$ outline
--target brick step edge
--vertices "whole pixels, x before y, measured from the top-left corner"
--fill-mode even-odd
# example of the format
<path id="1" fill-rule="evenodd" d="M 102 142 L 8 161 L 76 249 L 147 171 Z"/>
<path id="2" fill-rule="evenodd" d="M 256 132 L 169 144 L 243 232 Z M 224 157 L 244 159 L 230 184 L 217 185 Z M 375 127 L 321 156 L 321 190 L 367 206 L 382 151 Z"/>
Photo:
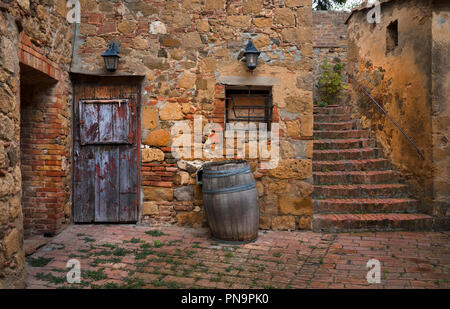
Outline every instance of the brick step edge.
<path id="1" fill-rule="evenodd" d="M 387 184 L 394 183 L 398 183 L 400 179 L 398 171 L 390 170 L 385 170 L 383 171 L 342 171 L 330 172 L 313 172 L 313 179 L 315 185 L 324 184 L 322 185 L 331 184 L 380 184 L 384 183 Z"/>
<path id="2" fill-rule="evenodd" d="M 344 122 L 315 122 L 313 126 L 313 130 L 319 131 L 336 130 L 360 130 L 361 126 L 359 122 L 353 121 L 348 121 Z"/>
<path id="3" fill-rule="evenodd" d="M 313 216 L 312 227 L 313 232 L 336 233 L 340 232 L 361 231 L 395 231 L 399 230 L 408 231 L 431 231 L 432 229 L 433 220 L 431 216 L 420 214 L 396 214 L 390 213 L 388 214 L 316 214 Z"/>
<path id="4" fill-rule="evenodd" d="M 325 161 L 346 160 L 355 160 L 362 159 L 360 160 L 370 159 L 374 159 L 379 158 L 380 154 L 382 154 L 382 150 L 378 148 L 358 148 L 354 149 L 339 149 L 313 150 L 313 160 Z"/>
<path id="5" fill-rule="evenodd" d="M 340 139 L 365 138 L 369 138 L 370 132 L 367 130 L 320 130 L 322 131 L 317 130 L 313 130 L 313 134 L 314 140 L 327 139 Z"/>
<path id="6" fill-rule="evenodd" d="M 361 138 L 363 139 L 319 139 L 313 140 L 314 150 L 339 150 L 356 149 L 373 148 L 377 148 L 375 140 L 366 138 L 367 139 Z"/>
<path id="7" fill-rule="evenodd" d="M 367 198 L 341 199 L 332 198 L 328 199 L 316 199 L 313 201 L 314 207 L 314 213 L 319 214 L 359 214 L 382 213 L 416 213 L 419 202 L 416 200 L 405 198 Z"/>
<path id="8" fill-rule="evenodd" d="M 351 115 L 345 114 L 332 115 L 324 114 L 314 114 L 314 121 L 315 123 L 330 122 L 341 122 L 352 121 L 353 119 Z"/>
<path id="9" fill-rule="evenodd" d="M 407 197 L 408 191 L 407 185 L 403 184 L 375 184 L 371 185 L 363 184 L 355 184 L 351 185 L 315 185 L 314 188 L 313 197 L 320 198 L 357 198 L 378 197 L 376 198 L 384 197 L 388 198 L 389 197 Z"/>
<path id="10" fill-rule="evenodd" d="M 330 160 L 321 161 L 313 160 L 313 171 L 318 172 L 327 170 L 330 171 L 338 171 L 342 172 L 347 171 L 367 171 L 386 170 L 392 168 L 390 163 L 387 159 L 381 158 L 376 159 L 362 160 L 348 160 L 328 161 Z"/>

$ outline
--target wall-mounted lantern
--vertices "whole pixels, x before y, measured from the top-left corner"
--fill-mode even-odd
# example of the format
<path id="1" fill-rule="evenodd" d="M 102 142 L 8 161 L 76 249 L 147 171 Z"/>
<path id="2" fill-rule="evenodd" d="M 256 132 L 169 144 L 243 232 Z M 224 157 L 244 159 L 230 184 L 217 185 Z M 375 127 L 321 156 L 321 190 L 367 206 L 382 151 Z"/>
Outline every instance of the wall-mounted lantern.
<path id="1" fill-rule="evenodd" d="M 251 39 L 247 44 L 245 50 L 244 54 L 248 69 L 249 68 L 252 72 L 257 66 L 258 62 L 258 58 L 261 52 L 255 47 Z"/>
<path id="2" fill-rule="evenodd" d="M 111 72 L 115 72 L 117 69 L 120 56 L 118 55 L 119 51 L 119 47 L 116 43 L 112 42 L 111 42 L 108 49 L 102 56 L 104 59 L 105 66 L 108 71 Z"/>

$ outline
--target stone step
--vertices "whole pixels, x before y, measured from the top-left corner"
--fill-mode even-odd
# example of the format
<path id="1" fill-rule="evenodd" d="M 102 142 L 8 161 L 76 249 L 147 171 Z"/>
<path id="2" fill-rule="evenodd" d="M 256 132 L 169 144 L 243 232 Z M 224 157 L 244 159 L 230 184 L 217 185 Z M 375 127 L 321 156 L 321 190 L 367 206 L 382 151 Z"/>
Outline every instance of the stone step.
<path id="1" fill-rule="evenodd" d="M 340 122 L 351 121 L 352 119 L 351 115 L 349 114 L 330 115 L 324 114 L 315 114 L 314 117 L 314 121 L 315 123 L 330 122 Z"/>
<path id="2" fill-rule="evenodd" d="M 325 140 L 327 139 L 315 140 L 313 141 L 314 145 L 314 150 L 340 149 L 348 149 L 365 148 L 369 147 L 370 148 L 375 146 L 375 141 L 371 139 L 364 138 L 362 139 L 333 139 Z"/>
<path id="3" fill-rule="evenodd" d="M 328 199 L 314 199 L 314 214 L 342 214 L 351 213 L 355 214 L 372 213 L 412 213 L 417 211 L 418 201 L 416 200 L 405 198 L 357 198 L 351 199 L 347 198 L 341 199 L 332 198 Z"/>
<path id="4" fill-rule="evenodd" d="M 315 141 L 316 140 L 325 139 L 342 139 L 363 138 L 368 138 L 369 136 L 369 131 L 367 130 L 324 130 L 322 131 L 318 130 L 314 130 L 313 132 Z"/>
<path id="5" fill-rule="evenodd" d="M 316 114 L 322 115 L 324 114 L 329 115 L 346 114 L 350 114 L 351 112 L 351 107 L 349 106 L 343 106 L 331 105 L 327 107 L 314 107 L 313 111 L 315 115 Z"/>
<path id="6" fill-rule="evenodd" d="M 320 123 L 314 122 L 314 127 L 313 125 L 314 130 L 322 131 L 325 130 L 345 130 L 360 129 L 360 121 L 347 121 L 343 122 L 322 122 Z"/>
<path id="7" fill-rule="evenodd" d="M 354 231 L 377 231 L 396 230 L 419 231 L 430 231 L 432 227 L 432 217 L 424 214 L 398 214 L 394 213 L 378 214 L 374 214 L 315 214 L 313 217 L 312 227 L 314 232 L 326 232 L 330 233 Z"/>
<path id="8" fill-rule="evenodd" d="M 321 172 L 313 172 L 314 184 L 364 184 L 387 183 L 399 183 L 399 174 L 397 171 L 389 170 L 385 170 L 383 171 L 343 171 Z"/>
<path id="9" fill-rule="evenodd" d="M 382 151 L 381 149 L 373 148 L 363 148 L 361 149 L 339 149 L 317 150 L 313 150 L 313 160 L 325 161 L 342 160 L 357 160 L 372 159 L 377 158 Z"/>
<path id="10" fill-rule="evenodd" d="M 406 185 L 402 184 L 349 184 L 345 185 L 318 185 L 314 186 L 314 191 L 313 196 L 316 198 L 349 198 L 364 197 L 391 198 L 406 197 L 408 194 L 408 189 Z"/>
<path id="11" fill-rule="evenodd" d="M 387 159 L 381 158 L 376 159 L 360 160 L 324 161 L 313 161 L 313 171 L 325 172 L 336 171 L 364 171 L 385 170 L 391 168 L 391 164 Z"/>

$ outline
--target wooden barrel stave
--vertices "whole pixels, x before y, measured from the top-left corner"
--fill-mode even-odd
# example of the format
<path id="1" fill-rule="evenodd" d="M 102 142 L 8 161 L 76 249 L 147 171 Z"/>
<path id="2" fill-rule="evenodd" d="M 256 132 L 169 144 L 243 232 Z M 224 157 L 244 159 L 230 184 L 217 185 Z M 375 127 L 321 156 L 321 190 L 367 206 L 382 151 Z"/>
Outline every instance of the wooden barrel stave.
<path id="1" fill-rule="evenodd" d="M 242 173 L 221 177 L 221 173 L 232 173 L 249 167 L 247 161 L 227 161 L 226 163 L 221 162 L 211 166 L 205 165 L 203 172 L 203 200 L 211 231 L 213 237 L 227 241 L 251 241 L 256 239 L 259 225 L 259 211 L 257 199 L 257 191 L 254 184 L 254 178 L 251 172 Z M 245 188 L 235 192 L 219 192 L 222 190 L 227 190 L 231 188 L 241 187 Z M 247 189 L 244 187 L 252 187 Z"/>

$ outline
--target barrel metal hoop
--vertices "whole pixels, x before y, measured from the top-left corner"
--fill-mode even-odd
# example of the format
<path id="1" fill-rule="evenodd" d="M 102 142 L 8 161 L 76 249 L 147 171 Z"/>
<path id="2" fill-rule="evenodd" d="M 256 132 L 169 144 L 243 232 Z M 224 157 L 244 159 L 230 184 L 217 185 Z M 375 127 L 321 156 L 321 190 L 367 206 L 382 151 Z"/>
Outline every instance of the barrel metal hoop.
<path id="1" fill-rule="evenodd" d="M 211 190 L 203 190 L 203 193 L 210 194 L 230 193 L 238 192 L 243 191 L 249 190 L 257 187 L 255 182 L 252 182 L 252 183 L 241 185 L 230 187 L 217 189 Z"/>
<path id="2" fill-rule="evenodd" d="M 250 167 L 246 167 L 244 168 L 237 169 L 233 170 L 217 171 L 215 171 L 203 170 L 203 178 L 211 178 L 226 177 L 235 175 L 239 174 L 243 174 L 250 173 L 251 171 Z"/>

